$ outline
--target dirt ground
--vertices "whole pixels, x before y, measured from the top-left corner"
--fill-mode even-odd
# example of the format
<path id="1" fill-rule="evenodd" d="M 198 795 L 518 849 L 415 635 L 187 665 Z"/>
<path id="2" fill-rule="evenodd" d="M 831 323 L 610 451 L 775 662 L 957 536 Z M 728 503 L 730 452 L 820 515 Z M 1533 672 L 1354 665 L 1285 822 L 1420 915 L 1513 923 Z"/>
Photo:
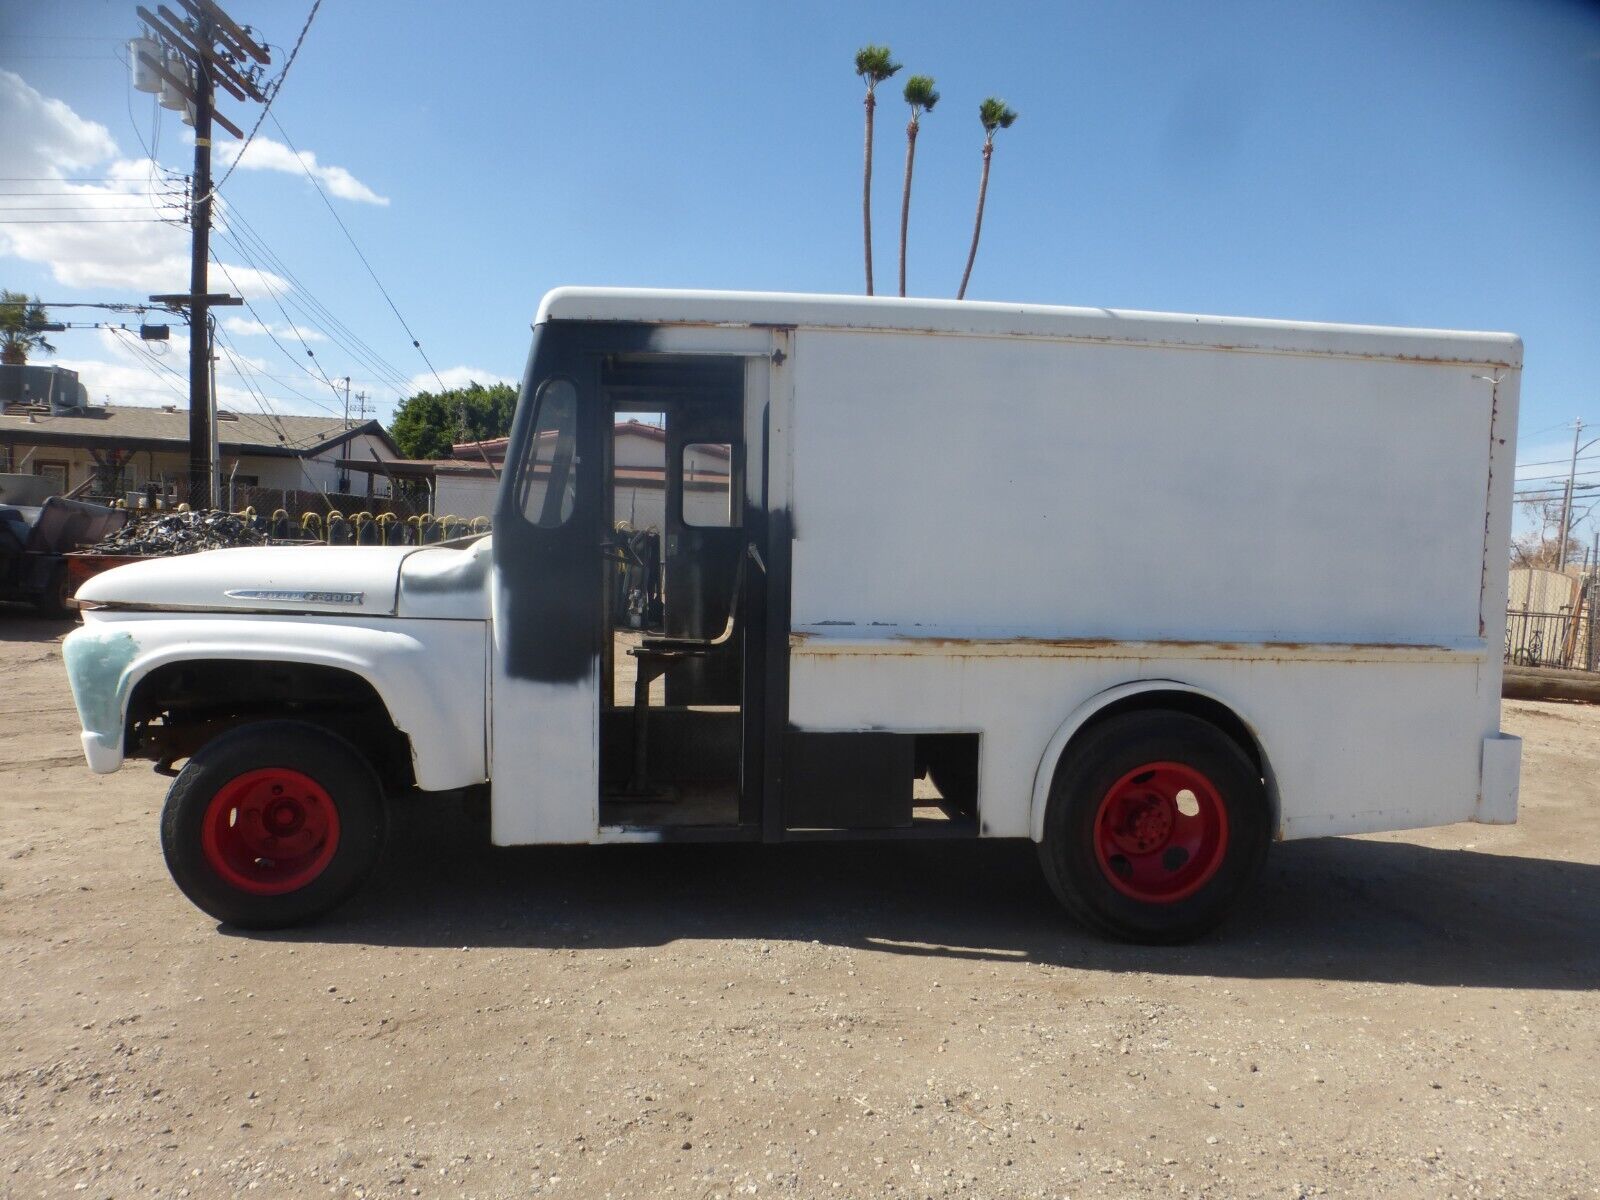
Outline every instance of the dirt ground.
<path id="1" fill-rule="evenodd" d="M 1600 784 L 1600 707 L 1508 703 L 1505 726 L 1526 738 L 1521 823 L 1275 846 L 1265 881 L 1238 919 L 1201 944 L 1165 950 L 1108 945 L 1067 924 L 1047 894 L 1027 845 L 709 846 L 491 850 L 456 816 L 407 807 L 373 886 L 329 922 L 288 935 L 237 935 L 202 916 L 168 882 L 156 836 L 165 781 L 140 764 L 100 778 L 83 768 L 57 642 L 67 628 L 0 614 L 0 1195 L 11 1196 L 1041 1196 L 1592 1196 L 1600 1194 Z"/>

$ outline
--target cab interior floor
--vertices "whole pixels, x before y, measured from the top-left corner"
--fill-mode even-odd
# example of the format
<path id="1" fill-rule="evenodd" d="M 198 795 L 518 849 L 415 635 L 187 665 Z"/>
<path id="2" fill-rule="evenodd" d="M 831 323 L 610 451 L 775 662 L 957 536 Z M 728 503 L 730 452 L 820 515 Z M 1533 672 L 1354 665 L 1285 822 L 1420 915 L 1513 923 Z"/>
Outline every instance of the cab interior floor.
<path id="1" fill-rule="evenodd" d="M 674 826 L 721 826 L 738 824 L 738 794 L 735 785 L 663 785 L 659 797 L 619 797 L 602 799 L 600 807 L 600 824 L 607 826 L 653 827 Z"/>

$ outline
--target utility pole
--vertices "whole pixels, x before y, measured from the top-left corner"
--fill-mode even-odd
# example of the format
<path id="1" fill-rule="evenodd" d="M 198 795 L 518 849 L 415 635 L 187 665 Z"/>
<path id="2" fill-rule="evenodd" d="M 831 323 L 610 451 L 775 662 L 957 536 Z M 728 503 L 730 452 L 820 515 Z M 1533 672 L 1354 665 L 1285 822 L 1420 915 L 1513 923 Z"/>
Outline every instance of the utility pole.
<path id="1" fill-rule="evenodd" d="M 1579 440 L 1584 423 L 1579 417 L 1574 424 L 1574 442 L 1568 480 L 1565 489 L 1558 545 L 1557 571 L 1563 571 L 1566 564 L 1567 543 L 1571 533 L 1571 516 L 1575 491 L 1576 465 L 1580 451 Z"/>
<path id="2" fill-rule="evenodd" d="M 212 447 L 214 421 L 212 395 L 209 381 L 211 355 L 208 292 L 209 239 L 212 214 L 211 148 L 214 108 L 214 91 L 208 68 L 200 60 L 195 71 L 195 135 L 191 222 L 190 321 L 189 503 L 193 509 L 215 507 Z M 202 14 L 197 32 L 203 44 L 210 45 L 212 38 L 210 17 Z"/>
<path id="3" fill-rule="evenodd" d="M 349 494 L 349 484 L 348 463 L 350 455 L 349 447 L 351 443 L 347 435 L 341 447 L 341 465 L 338 481 L 338 491 L 342 494 Z M 341 432 L 348 435 L 350 428 L 350 396 L 351 378 L 347 376 L 343 380 L 343 416 Z"/>
<path id="4" fill-rule="evenodd" d="M 209 422 L 207 449 L 209 458 L 207 480 L 211 495 L 208 507 L 216 507 L 220 493 L 220 460 L 218 423 L 213 413 Z M 216 317 L 209 314 L 206 321 L 206 339 L 209 394 L 214 404 L 216 392 L 216 366 L 217 356 L 211 351 L 214 345 Z M 191 408 L 191 447 L 193 443 L 193 412 Z"/>
<path id="5" fill-rule="evenodd" d="M 244 132 L 214 108 L 217 86 L 242 101 L 270 102 L 259 82 L 262 68 L 270 63 L 268 51 L 211 0 L 176 0 L 189 16 L 182 18 L 162 3 L 154 14 L 141 5 L 135 10 L 151 35 L 135 38 L 130 47 L 136 89 L 160 93 L 176 107 L 187 105 L 195 136 L 190 219 L 192 237 L 189 292 L 184 295 L 153 296 L 151 300 L 188 313 L 190 330 L 189 380 L 190 420 L 189 504 L 195 509 L 215 507 L 217 486 L 214 444 L 214 390 L 211 377 L 212 344 L 210 310 L 213 306 L 241 304 L 241 298 L 208 293 L 209 239 L 213 213 L 212 132 L 217 124 L 243 142 Z"/>

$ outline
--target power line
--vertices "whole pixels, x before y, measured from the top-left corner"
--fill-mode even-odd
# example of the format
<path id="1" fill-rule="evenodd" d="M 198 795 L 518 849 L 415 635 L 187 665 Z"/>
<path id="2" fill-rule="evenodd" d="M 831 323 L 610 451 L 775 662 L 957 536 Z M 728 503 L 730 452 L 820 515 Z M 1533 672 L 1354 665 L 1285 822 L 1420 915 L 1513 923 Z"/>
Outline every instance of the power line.
<path id="1" fill-rule="evenodd" d="M 151 372 L 162 385 L 175 393 L 181 399 L 187 400 L 185 393 L 166 379 L 162 373 L 163 369 L 176 377 L 181 381 L 183 377 L 157 360 L 145 357 L 143 345 L 136 340 L 132 343 L 135 350 L 134 360 Z M 132 339 L 133 335 L 117 326 L 108 325 L 105 327 Z"/>
<path id="2" fill-rule="evenodd" d="M 313 378 L 317 378 L 305 366 L 272 332 L 270 327 L 261 317 L 248 298 L 244 298 L 244 304 L 246 308 L 263 328 L 271 341 L 287 359 Z M 220 260 L 213 259 L 236 293 L 244 295 L 226 267 Z M 337 412 L 332 407 L 303 394 L 301 398 L 324 409 L 332 414 Z"/>
<path id="3" fill-rule="evenodd" d="M 270 109 L 320 7 L 321 0 L 314 0 L 311 8 L 284 66 L 268 91 L 265 102 L 248 135 L 241 144 L 238 153 L 222 177 L 210 190 L 214 196 L 236 169 Z"/>
<path id="4" fill-rule="evenodd" d="M 0 191 L 0 197 L 77 197 L 87 199 L 156 196 L 165 196 L 174 194 L 170 192 L 138 192 L 128 191 L 93 193 L 65 191 Z"/>
<path id="5" fill-rule="evenodd" d="M 275 428 L 281 441 L 287 444 L 292 440 L 282 421 L 271 409 L 263 392 L 245 372 L 229 343 L 219 330 L 216 336 L 217 342 L 232 365 L 236 376 L 244 384 L 246 391 L 261 410 L 269 425 Z"/>
<path id="6" fill-rule="evenodd" d="M 317 192 L 379 289 L 397 319 L 440 386 L 441 391 L 447 390 L 442 379 L 421 346 L 420 342 L 394 303 L 391 297 L 318 181 L 306 165 L 299 152 L 284 130 L 275 114 L 272 118 L 277 130 Z"/>
<path id="7" fill-rule="evenodd" d="M 285 299 L 300 308 L 307 324 L 311 325 L 330 341 L 338 345 L 364 366 L 381 373 L 394 370 L 335 317 L 320 302 L 312 301 L 330 323 L 343 330 L 350 340 L 364 349 L 359 350 L 321 322 L 316 312 L 302 303 L 291 292 L 282 297 L 273 295 L 282 310 Z M 262 268 L 242 239 L 242 230 L 230 230 L 218 230 L 220 236 L 232 246 L 258 273 Z M 280 262 L 267 262 L 276 272 L 288 275 L 290 280 L 302 293 L 305 287 Z M 293 325 L 293 321 L 285 314 L 286 319 Z M 393 381 L 386 381 L 391 386 L 396 386 Z M 240 234 L 239 238 L 232 236 L 235 232 Z M 393 372 L 397 379 L 399 372 Z"/>
<path id="8" fill-rule="evenodd" d="M 313 325 L 318 325 L 317 313 L 364 353 L 352 354 L 381 375 L 388 374 L 401 390 L 408 386 L 408 378 L 396 368 L 322 303 L 266 242 L 264 238 L 238 210 L 235 203 L 228 201 L 225 206 L 231 221 L 237 219 L 238 229 L 229 229 L 254 246 L 273 270 L 290 281 L 313 310 L 306 312 Z M 319 325 L 323 332 L 333 338 L 332 330 Z"/>
<path id="9" fill-rule="evenodd" d="M 1516 469 L 1520 470 L 1524 468 L 1551 465 L 1566 465 L 1572 461 L 1571 456 L 1555 460 L 1548 460 L 1536 462 L 1526 462 L 1516 464 Z M 1580 455 L 1576 461 L 1590 461 L 1600 457 L 1600 452 L 1593 454 Z"/>
<path id="10" fill-rule="evenodd" d="M 1514 481 L 1519 484 L 1546 480 L 1567 479 L 1570 473 L 1562 472 L 1541 475 L 1519 476 Z M 1600 474 L 1600 468 L 1596 468 L 1575 472 L 1575 476 L 1582 477 Z"/>
<path id="11" fill-rule="evenodd" d="M 149 206 L 144 204 L 117 204 L 89 205 L 54 202 L 48 204 L 30 205 L 0 205 L 0 214 L 19 213 L 61 212 L 83 215 L 93 215 L 139 211 L 149 211 Z M 181 211 L 174 207 L 168 211 Z"/>
<path id="12" fill-rule="evenodd" d="M 285 307 L 277 292 L 268 281 L 268 273 L 262 271 L 247 253 L 245 256 L 251 267 L 257 271 L 262 286 L 277 305 L 287 324 L 290 331 L 300 343 L 307 357 L 316 365 L 318 373 L 337 399 L 341 398 L 337 387 L 324 369 Z M 266 328 L 265 322 L 258 321 Z M 229 275 L 230 283 L 233 278 Z"/>
<path id="13" fill-rule="evenodd" d="M 73 224 L 159 223 L 176 224 L 184 223 L 170 218 L 152 217 L 120 217 L 99 219 L 55 218 L 0 219 L 0 224 L 9 225 L 34 224 L 52 224 L 56 225 Z"/>

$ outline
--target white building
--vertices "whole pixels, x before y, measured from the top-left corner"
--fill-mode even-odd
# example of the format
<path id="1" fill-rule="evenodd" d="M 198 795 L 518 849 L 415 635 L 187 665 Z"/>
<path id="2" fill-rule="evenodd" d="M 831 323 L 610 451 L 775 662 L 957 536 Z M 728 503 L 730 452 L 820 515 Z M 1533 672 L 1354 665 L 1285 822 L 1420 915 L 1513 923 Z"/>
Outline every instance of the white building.
<path id="1" fill-rule="evenodd" d="M 613 446 L 615 487 L 612 510 L 616 521 L 633 529 L 662 530 L 664 523 L 667 438 L 662 424 L 629 419 L 615 424 Z M 508 438 L 456 444 L 452 449 L 453 458 L 435 464 L 434 512 L 462 517 L 492 516 Z M 696 525 L 725 524 L 726 507 L 729 501 L 730 457 L 729 447 L 698 443 L 684 447 L 684 505 Z M 720 510 L 724 518 L 718 521 L 713 510 Z"/>
<path id="2" fill-rule="evenodd" d="M 147 407 L 114 405 L 67 407 L 21 402 L 0 407 L 0 470 L 53 477 L 65 492 L 84 486 L 86 494 L 113 499 L 153 487 L 163 496 L 182 489 L 188 475 L 189 411 L 175 406 Z M 388 496 L 391 484 L 382 472 L 350 465 L 398 460 L 398 450 L 378 421 L 348 424 L 338 417 L 234 413 L 224 410 L 218 412 L 218 459 L 222 499 L 250 488 Z"/>

